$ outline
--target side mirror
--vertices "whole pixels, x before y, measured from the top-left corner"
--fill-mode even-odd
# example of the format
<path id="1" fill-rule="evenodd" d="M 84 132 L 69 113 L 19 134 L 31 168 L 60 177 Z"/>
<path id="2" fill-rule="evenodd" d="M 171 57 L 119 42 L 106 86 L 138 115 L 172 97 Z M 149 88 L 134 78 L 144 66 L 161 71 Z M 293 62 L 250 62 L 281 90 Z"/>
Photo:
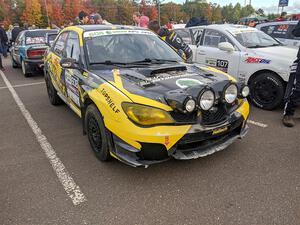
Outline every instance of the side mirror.
<path id="1" fill-rule="evenodd" d="M 80 69 L 79 66 L 78 62 L 74 59 L 70 58 L 62 58 L 60 61 L 60 66 L 65 69 Z"/>
<path id="2" fill-rule="evenodd" d="M 218 48 L 223 51 L 229 52 L 233 52 L 235 49 L 233 45 L 231 43 L 227 42 L 222 42 L 218 44 Z"/>

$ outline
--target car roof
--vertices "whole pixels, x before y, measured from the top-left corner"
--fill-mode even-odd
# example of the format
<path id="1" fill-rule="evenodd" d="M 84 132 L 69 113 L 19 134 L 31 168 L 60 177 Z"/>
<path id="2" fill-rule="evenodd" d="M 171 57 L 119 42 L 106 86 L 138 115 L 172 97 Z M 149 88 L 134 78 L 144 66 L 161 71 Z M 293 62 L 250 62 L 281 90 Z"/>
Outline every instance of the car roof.
<path id="1" fill-rule="evenodd" d="M 255 31 L 257 29 L 255 28 L 249 27 L 244 25 L 230 24 L 211 24 L 213 25 L 200 26 L 190 27 L 187 29 L 192 29 L 203 28 L 201 29 L 209 28 L 222 31 L 226 30 L 230 32 L 230 31 L 243 30 L 251 30 Z"/>
<path id="2" fill-rule="evenodd" d="M 84 31 L 88 31 L 103 30 L 118 30 L 125 29 L 142 30 L 146 30 L 146 28 L 137 27 L 133 26 L 121 25 L 78 25 L 74 27 L 76 27 L 80 28 Z"/>
<path id="3" fill-rule="evenodd" d="M 58 30 L 56 29 L 32 29 L 30 30 L 23 30 L 24 33 L 37 32 L 41 31 L 44 32 L 58 32 Z"/>
<path id="4" fill-rule="evenodd" d="M 259 24 L 256 26 L 258 28 L 266 26 L 274 25 L 287 24 L 291 24 L 295 25 L 299 22 L 297 21 L 273 21 L 275 22 L 270 22 Z"/>

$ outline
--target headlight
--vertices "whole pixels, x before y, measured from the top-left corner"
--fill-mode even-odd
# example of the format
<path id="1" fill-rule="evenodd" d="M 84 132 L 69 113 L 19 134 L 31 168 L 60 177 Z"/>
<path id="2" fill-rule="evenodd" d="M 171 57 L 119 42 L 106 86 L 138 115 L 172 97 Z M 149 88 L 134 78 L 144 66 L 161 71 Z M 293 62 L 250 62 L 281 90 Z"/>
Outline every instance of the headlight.
<path id="1" fill-rule="evenodd" d="M 194 99 L 190 98 L 188 98 L 185 103 L 184 105 L 184 109 L 188 112 L 190 113 L 194 111 L 196 107 L 196 103 Z"/>
<path id="2" fill-rule="evenodd" d="M 166 124 L 170 124 L 174 123 L 174 121 L 170 114 L 166 111 L 148 106 L 132 103 L 122 103 L 122 107 L 124 111 L 131 120 L 141 125 L 147 126 L 151 125 Z"/>
<path id="3" fill-rule="evenodd" d="M 250 93 L 250 90 L 248 86 L 244 86 L 241 91 L 241 93 L 242 97 L 246 98 L 246 96 L 247 98 Z"/>
<path id="4" fill-rule="evenodd" d="M 215 96 L 214 92 L 210 90 L 205 90 L 207 91 L 204 91 L 201 95 L 199 99 L 199 104 L 201 109 L 206 111 L 212 108 L 214 104 L 215 100 Z"/>
<path id="5" fill-rule="evenodd" d="M 234 84 L 232 84 L 228 86 L 225 91 L 224 96 L 226 102 L 230 104 L 231 104 L 236 100 L 238 93 L 238 89 L 236 85 Z"/>

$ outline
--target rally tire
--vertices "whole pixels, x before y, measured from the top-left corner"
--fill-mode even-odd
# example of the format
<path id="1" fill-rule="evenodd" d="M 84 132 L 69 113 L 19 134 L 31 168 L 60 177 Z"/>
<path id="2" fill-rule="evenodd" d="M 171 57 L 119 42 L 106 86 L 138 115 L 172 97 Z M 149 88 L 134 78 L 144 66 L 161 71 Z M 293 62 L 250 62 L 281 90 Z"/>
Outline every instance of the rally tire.
<path id="1" fill-rule="evenodd" d="M 18 68 L 19 66 L 13 58 L 13 56 L 11 56 L 12 67 L 14 68 Z"/>
<path id="2" fill-rule="evenodd" d="M 58 106 L 56 105 L 61 105 L 63 102 L 60 97 L 59 97 L 55 88 L 52 83 L 51 79 L 48 74 L 49 73 L 45 73 L 45 79 L 47 90 L 48 95 L 50 103 L 53 105 Z"/>
<path id="3" fill-rule="evenodd" d="M 250 90 L 250 99 L 251 101 L 256 107 L 261 108 L 267 110 L 272 110 L 278 107 L 282 104 L 284 96 L 285 90 L 285 84 L 281 78 L 277 76 L 277 75 L 273 73 L 267 72 L 268 73 L 263 73 L 259 74 L 251 80 L 249 84 Z"/>
<path id="4" fill-rule="evenodd" d="M 28 70 L 27 65 L 26 67 L 25 63 L 23 59 L 21 63 L 22 72 L 25 77 L 30 77 L 31 75 L 31 74 Z"/>
<path id="5" fill-rule="evenodd" d="M 111 157 L 109 149 L 109 144 L 108 146 L 109 141 L 107 137 L 107 131 L 104 124 L 102 117 L 99 111 L 95 105 L 94 104 L 90 104 L 87 108 L 85 114 L 85 122 L 86 132 L 92 149 L 97 158 L 102 161 L 107 161 L 111 159 Z"/>

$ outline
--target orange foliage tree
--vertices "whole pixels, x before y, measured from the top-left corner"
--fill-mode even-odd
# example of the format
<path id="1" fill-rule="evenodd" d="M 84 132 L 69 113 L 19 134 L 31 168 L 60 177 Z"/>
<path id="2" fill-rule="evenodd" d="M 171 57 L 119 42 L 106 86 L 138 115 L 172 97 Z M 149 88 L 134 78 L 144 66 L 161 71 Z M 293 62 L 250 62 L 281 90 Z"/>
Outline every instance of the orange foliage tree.
<path id="1" fill-rule="evenodd" d="M 39 26 L 43 23 L 42 18 L 42 14 L 41 5 L 39 1 L 40 0 L 25 0 L 25 8 L 23 12 L 22 19 L 23 21 L 28 23 L 30 25 L 34 25 L 32 24 Z"/>

